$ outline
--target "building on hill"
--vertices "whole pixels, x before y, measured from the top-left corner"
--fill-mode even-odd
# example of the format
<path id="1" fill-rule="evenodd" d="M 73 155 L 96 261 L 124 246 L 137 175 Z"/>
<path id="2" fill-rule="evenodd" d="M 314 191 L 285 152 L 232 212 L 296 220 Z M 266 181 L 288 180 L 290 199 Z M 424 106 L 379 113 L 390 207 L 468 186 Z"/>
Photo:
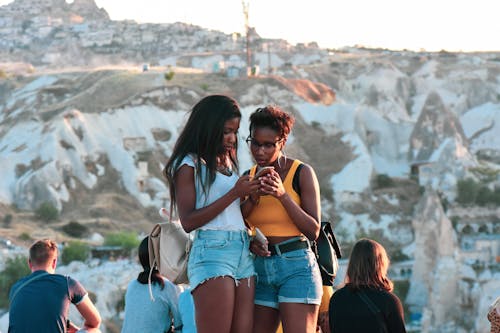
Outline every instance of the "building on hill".
<path id="1" fill-rule="evenodd" d="M 461 244 L 461 257 L 464 262 L 470 264 L 482 266 L 499 265 L 500 263 L 500 235 L 486 235 L 467 235 L 462 237 Z"/>

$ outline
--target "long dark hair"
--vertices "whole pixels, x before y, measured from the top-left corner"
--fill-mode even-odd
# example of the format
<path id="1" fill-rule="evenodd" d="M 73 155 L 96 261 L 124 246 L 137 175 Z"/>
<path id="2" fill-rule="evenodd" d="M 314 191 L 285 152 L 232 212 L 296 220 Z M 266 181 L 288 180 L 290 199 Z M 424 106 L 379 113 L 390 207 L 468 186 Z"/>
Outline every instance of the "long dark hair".
<path id="1" fill-rule="evenodd" d="M 190 115 L 184 128 L 180 134 L 177 140 L 172 153 L 163 171 L 169 185 L 171 204 L 171 212 L 175 205 L 176 197 L 174 180 L 176 172 L 184 157 L 190 154 L 196 155 L 195 170 L 202 187 L 202 192 L 207 193 L 216 176 L 217 159 L 224 151 L 223 147 L 224 123 L 229 120 L 242 117 L 238 103 L 232 98 L 222 95 L 210 95 L 200 100 L 191 110 Z M 238 170 L 238 166 L 236 153 L 237 149 L 237 141 L 236 147 L 229 157 L 233 169 Z M 205 164 L 206 172 L 203 178 L 201 174 L 201 165 Z"/>
<path id="2" fill-rule="evenodd" d="M 149 260 L 148 237 L 145 237 L 141 242 L 138 248 L 138 254 L 139 260 L 144 270 L 138 275 L 137 281 L 143 284 L 148 284 L 148 280 L 151 269 L 149 262 Z M 151 280 L 153 284 L 158 283 L 163 290 L 164 286 L 164 281 L 158 270 L 155 267 L 151 273 Z"/>
<path id="3" fill-rule="evenodd" d="M 370 288 L 389 291 L 393 291 L 393 283 L 387 276 L 387 272 L 390 262 L 386 252 L 383 246 L 374 240 L 364 238 L 355 243 L 350 256 L 345 280 L 348 286 L 352 289 L 357 290 L 363 288 Z"/>

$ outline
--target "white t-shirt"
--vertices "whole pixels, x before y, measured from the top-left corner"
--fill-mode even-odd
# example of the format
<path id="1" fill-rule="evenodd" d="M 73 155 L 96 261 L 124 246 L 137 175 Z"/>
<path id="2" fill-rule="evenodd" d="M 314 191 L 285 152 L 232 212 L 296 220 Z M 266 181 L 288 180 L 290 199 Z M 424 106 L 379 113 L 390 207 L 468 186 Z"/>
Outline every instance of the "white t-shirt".
<path id="1" fill-rule="evenodd" d="M 216 172 L 215 182 L 210 187 L 206 195 L 203 191 L 200 177 L 205 178 L 206 165 L 202 163 L 201 176 L 195 172 L 196 209 L 202 208 L 207 206 L 214 202 L 232 189 L 239 178 L 237 174 L 233 173 L 231 176 L 227 176 L 219 172 Z M 237 231 L 244 230 L 245 226 L 240 207 L 240 200 L 239 198 L 234 201 L 213 219 L 206 224 L 199 228 L 199 230 L 214 230 Z M 189 155 L 184 158 L 179 166 L 186 165 L 195 168 L 194 156 Z"/>

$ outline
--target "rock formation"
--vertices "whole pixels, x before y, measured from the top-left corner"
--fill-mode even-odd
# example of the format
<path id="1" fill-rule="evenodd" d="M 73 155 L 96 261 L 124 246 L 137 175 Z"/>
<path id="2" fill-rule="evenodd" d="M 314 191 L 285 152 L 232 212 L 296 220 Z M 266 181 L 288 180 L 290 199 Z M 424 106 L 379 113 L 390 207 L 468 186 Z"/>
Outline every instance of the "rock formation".
<path id="1" fill-rule="evenodd" d="M 460 266 L 457 251 L 458 247 L 456 234 L 450 221 L 443 210 L 439 197 L 432 189 L 428 188 L 415 210 L 416 214 L 412 222 L 415 235 L 415 247 L 413 272 L 410 281 L 410 289 L 406 301 L 412 313 L 419 313 L 423 314 L 422 323 L 422 332 L 440 332 L 433 330 L 449 322 L 451 317 L 456 315 L 456 299 L 458 288 L 458 274 Z"/>

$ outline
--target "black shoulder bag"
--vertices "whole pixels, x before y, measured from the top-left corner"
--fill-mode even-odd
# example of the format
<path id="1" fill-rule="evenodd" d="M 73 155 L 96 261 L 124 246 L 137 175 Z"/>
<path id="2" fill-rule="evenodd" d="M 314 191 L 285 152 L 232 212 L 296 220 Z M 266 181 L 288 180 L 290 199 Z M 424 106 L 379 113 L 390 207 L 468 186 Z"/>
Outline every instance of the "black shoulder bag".
<path id="1" fill-rule="evenodd" d="M 362 290 L 359 290 L 356 294 L 363 300 L 370 310 L 374 313 L 379 324 L 380 332 L 383 333 L 388 333 L 387 327 L 384 319 L 382 314 L 380 310 L 369 298 Z"/>
<path id="2" fill-rule="evenodd" d="M 331 223 L 327 221 L 321 222 L 319 237 L 311 244 L 317 260 L 320 269 L 322 280 L 324 286 L 332 286 L 338 270 L 338 259 L 342 257 L 341 249 L 334 235 Z M 292 187 L 300 197 L 300 188 L 299 183 L 300 171 L 304 165 L 301 163 L 296 170 L 292 180 Z"/>

